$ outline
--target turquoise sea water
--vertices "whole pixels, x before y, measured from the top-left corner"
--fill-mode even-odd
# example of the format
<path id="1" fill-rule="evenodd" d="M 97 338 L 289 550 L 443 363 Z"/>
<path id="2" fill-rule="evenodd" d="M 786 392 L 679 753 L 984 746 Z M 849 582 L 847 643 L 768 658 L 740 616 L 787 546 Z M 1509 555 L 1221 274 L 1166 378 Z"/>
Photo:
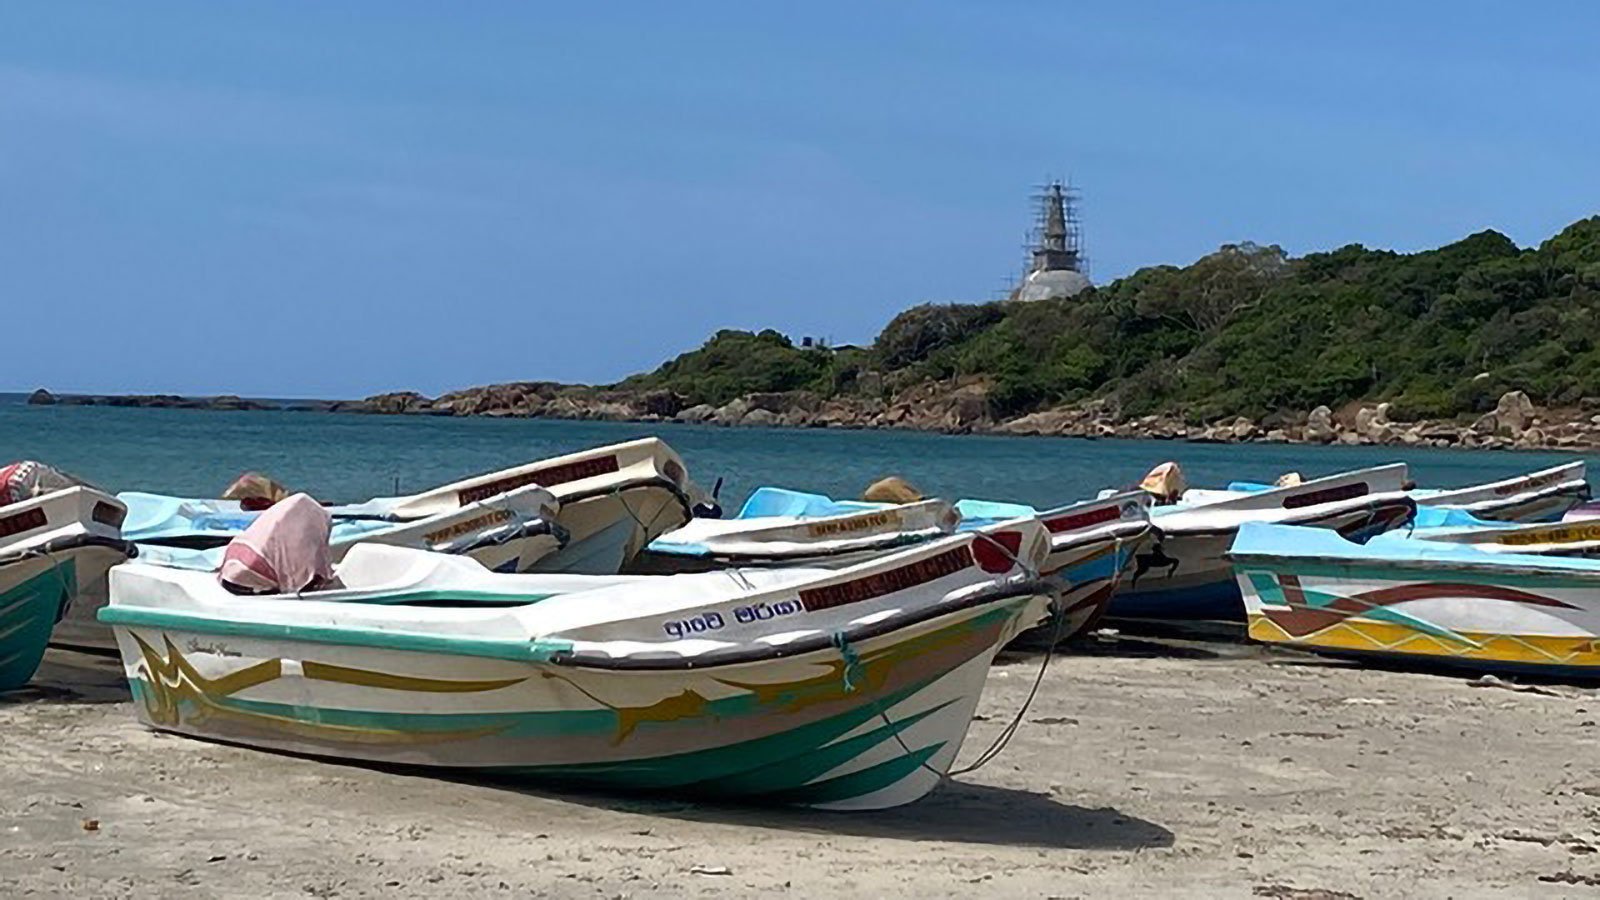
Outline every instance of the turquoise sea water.
<path id="1" fill-rule="evenodd" d="M 1017 501 L 1045 507 L 1088 497 L 1103 487 L 1132 485 L 1155 463 L 1176 458 L 1195 486 L 1217 486 L 1236 479 L 1270 480 L 1293 468 L 1307 477 L 1392 461 L 1408 462 L 1421 486 L 1456 486 L 1506 476 L 1575 458 L 1572 454 L 1272 445 L 1203 445 L 1178 442 L 934 435 L 909 432 L 718 428 L 709 426 L 466 418 L 459 419 L 286 412 L 245 412 L 97 407 L 28 407 L 20 395 L 0 395 L 0 463 L 25 458 L 42 460 L 113 490 L 135 489 L 189 496 L 216 496 L 243 470 L 259 470 L 325 501 L 351 502 L 377 495 L 415 492 L 461 477 L 593 446 L 654 434 L 670 442 L 685 458 L 694 478 L 708 487 L 719 475 L 727 480 L 721 499 L 731 511 L 755 487 L 768 483 L 853 498 L 876 477 L 899 473 L 931 495 Z"/>

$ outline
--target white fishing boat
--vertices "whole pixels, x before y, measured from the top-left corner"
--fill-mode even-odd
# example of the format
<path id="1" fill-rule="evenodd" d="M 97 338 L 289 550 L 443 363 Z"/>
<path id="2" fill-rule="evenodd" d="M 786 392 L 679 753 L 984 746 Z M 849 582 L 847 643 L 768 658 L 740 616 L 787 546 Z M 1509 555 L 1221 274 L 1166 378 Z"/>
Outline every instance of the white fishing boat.
<path id="1" fill-rule="evenodd" d="M 1051 551 L 1040 571 L 1060 584 L 1057 601 L 1063 617 L 1040 629 L 1069 639 L 1091 625 L 1103 612 L 1117 581 L 1152 535 L 1148 513 L 1151 496 L 1138 491 L 1042 511 L 1028 505 L 968 499 L 955 503 L 934 499 L 901 504 L 835 500 L 823 495 L 764 486 L 756 490 L 733 519 L 698 519 L 654 541 L 636 563 L 638 570 L 656 572 L 708 571 L 738 566 L 817 566 L 835 568 L 854 564 L 907 545 L 927 541 L 957 531 L 980 530 L 1014 518 L 1039 518 L 1050 532 Z M 1028 642 L 1038 644 L 1042 634 L 1031 634 Z"/>
<path id="2" fill-rule="evenodd" d="M 1600 557 L 1600 522 L 1576 520 L 1572 521 L 1521 523 L 1478 519 L 1462 510 L 1442 508 L 1419 507 L 1411 526 L 1374 537 L 1373 542 L 1427 541 L 1468 546 L 1484 552 L 1565 556 Z"/>
<path id="3" fill-rule="evenodd" d="M 461 505 L 456 491 L 435 490 L 412 497 L 327 509 L 333 521 L 330 551 L 336 561 L 358 544 L 373 543 L 470 556 L 490 570 L 500 572 L 526 571 L 561 549 L 567 538 L 556 521 L 557 505 L 552 494 L 539 486 L 527 486 Z M 189 499 L 126 491 L 117 497 L 129 510 L 122 536 L 135 541 L 142 562 L 212 572 L 220 566 L 226 544 L 257 520 L 263 512 L 245 510 L 239 501 Z M 110 630 L 95 618 L 106 597 L 102 590 L 89 602 L 75 604 L 56 629 L 51 643 L 79 649 L 115 650 Z"/>
<path id="4" fill-rule="evenodd" d="M 1567 511 L 1590 499 L 1591 490 L 1586 480 L 1586 463 L 1582 460 L 1489 483 L 1454 489 L 1421 489 L 1410 491 L 1419 506 L 1461 509 L 1480 519 L 1516 522 L 1543 522 L 1560 520 Z"/>
<path id="5" fill-rule="evenodd" d="M 749 798 L 837 809 L 871 809 L 912 802 L 939 784 L 957 757 L 996 650 L 1045 616 L 1048 600 L 1033 570 L 1049 554 L 1047 534 L 1038 521 L 1018 521 L 990 531 L 948 536 L 843 569 L 746 569 L 673 576 L 499 575 L 464 557 L 365 544 L 352 548 L 335 570 L 339 588 L 285 596 L 228 593 L 213 575 L 134 562 L 113 571 L 111 603 L 99 615 L 114 627 L 139 717 L 157 729 L 282 751 L 353 761 L 405 764 L 625 790 L 666 790 L 699 796 Z"/>
<path id="6" fill-rule="evenodd" d="M 1591 491 L 1586 479 L 1586 463 L 1580 460 L 1574 462 L 1491 482 L 1459 488 L 1435 489 L 1413 488 L 1407 491 L 1420 507 L 1462 510 L 1479 519 L 1512 522 L 1543 522 L 1559 520 L 1566 513 L 1589 499 Z M 1268 490 L 1271 486 L 1247 482 L 1235 482 L 1229 486 L 1229 492 L 1256 492 Z"/>
<path id="7" fill-rule="evenodd" d="M 569 538 L 561 551 L 536 560 L 527 571 L 585 574 L 614 574 L 625 569 L 652 540 L 688 522 L 696 505 L 705 501 L 705 494 L 690 478 L 681 457 L 663 441 L 652 437 L 582 451 L 469 478 L 432 490 L 425 496 L 454 497 L 457 504 L 475 503 L 520 487 L 537 485 L 551 492 L 559 506 L 556 522 Z M 404 498 L 383 498 L 358 507 L 410 509 Z"/>
<path id="8" fill-rule="evenodd" d="M 1393 528 L 1409 519 L 1416 507 L 1403 489 L 1408 476 L 1405 464 L 1393 464 L 1259 490 L 1185 491 L 1176 504 L 1155 506 L 1149 511 L 1157 533 L 1149 548 L 1136 555 L 1131 573 L 1123 579 L 1110 601 L 1109 616 L 1122 618 L 1242 621 L 1245 610 L 1226 555 L 1241 525 L 1254 521 L 1329 529 L 1359 541 Z"/>
<path id="9" fill-rule="evenodd" d="M 114 498 L 90 486 L 75 485 L 0 506 L 0 691 L 26 684 L 36 671 L 58 620 L 72 608 L 95 606 L 102 602 L 107 590 L 107 571 L 133 553 L 132 545 L 122 539 L 119 528 L 127 509 Z"/>
<path id="10" fill-rule="evenodd" d="M 1550 676 L 1600 678 L 1600 560 L 1489 551 L 1477 546 L 1422 540 L 1385 539 L 1359 546 L 1329 531 L 1252 524 L 1242 529 L 1230 553 L 1247 609 L 1250 636 L 1256 640 L 1343 655 L 1371 656 L 1495 671 L 1528 672 Z"/>
<path id="11" fill-rule="evenodd" d="M 635 571 L 653 573 L 697 572 L 742 566 L 821 566 L 835 568 L 850 565 L 895 549 L 953 533 L 961 518 L 950 501 L 933 499 L 901 504 L 838 500 L 822 495 L 769 486 L 756 489 L 731 519 L 697 518 L 653 540 L 632 566 Z M 1031 509 L 1017 515 L 1032 515 Z"/>
<path id="12" fill-rule="evenodd" d="M 1106 613 L 1112 598 L 1128 574 L 1136 558 L 1150 546 L 1156 535 L 1149 513 L 1153 499 L 1148 492 L 1131 491 L 1043 511 L 1016 504 L 964 500 L 957 503 L 963 529 L 991 527 L 997 522 L 1021 516 L 1036 516 L 1050 533 L 1051 551 L 1039 572 L 1057 582 L 1056 617 L 1022 635 L 1016 643 L 1021 646 L 1044 647 L 1069 639 L 1093 628 Z"/>

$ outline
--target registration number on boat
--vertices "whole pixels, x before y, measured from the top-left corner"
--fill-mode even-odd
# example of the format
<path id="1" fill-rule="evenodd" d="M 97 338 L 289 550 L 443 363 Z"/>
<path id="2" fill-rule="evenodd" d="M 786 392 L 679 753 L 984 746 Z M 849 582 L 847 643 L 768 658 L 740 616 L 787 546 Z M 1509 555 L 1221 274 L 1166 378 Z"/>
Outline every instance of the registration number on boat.
<path id="1" fill-rule="evenodd" d="M 730 617 L 738 624 L 746 624 L 804 612 L 804 608 L 798 600 L 784 600 L 771 603 L 761 602 L 739 606 L 727 611 L 704 611 L 688 618 L 669 620 L 662 625 L 665 633 L 674 638 L 680 638 L 721 629 L 725 627 Z"/>

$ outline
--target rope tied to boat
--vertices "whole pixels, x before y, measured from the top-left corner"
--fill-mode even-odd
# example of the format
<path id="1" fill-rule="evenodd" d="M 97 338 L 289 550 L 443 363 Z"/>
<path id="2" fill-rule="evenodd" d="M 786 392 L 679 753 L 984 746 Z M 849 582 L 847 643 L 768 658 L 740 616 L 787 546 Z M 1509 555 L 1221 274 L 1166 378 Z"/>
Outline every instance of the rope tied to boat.
<path id="1" fill-rule="evenodd" d="M 24 549 L 20 555 L 21 559 L 42 558 L 49 564 L 49 571 L 54 574 L 59 585 L 60 595 L 55 617 L 55 622 L 60 622 L 66 615 L 75 595 L 67 576 L 65 562 L 59 562 L 49 548 L 43 546 Z"/>
<path id="2" fill-rule="evenodd" d="M 943 773 L 933 767 L 911 750 L 902 736 L 900 724 L 889 720 L 887 713 L 874 698 L 870 702 L 906 757 L 917 759 L 919 767 L 929 772 L 942 782 L 956 776 L 970 773 L 989 763 L 1003 751 L 1016 732 L 1036 696 L 1054 653 L 1054 639 L 1044 654 L 1043 661 L 1027 696 L 1014 717 L 991 744 L 970 765 Z M 1025 562 L 998 541 L 978 532 L 975 538 L 989 541 L 1009 557 L 1014 565 L 1021 568 L 1032 579 L 1041 578 L 1037 568 Z M 1066 614 L 1064 604 L 1052 604 L 1052 635 L 1058 637 L 1064 625 Z M 842 634 L 835 633 L 835 645 L 841 647 L 841 654 L 846 649 Z"/>
<path id="3" fill-rule="evenodd" d="M 861 659 L 854 649 L 850 644 L 843 630 L 832 633 L 832 644 L 839 651 L 844 664 L 842 671 L 842 677 L 844 689 L 847 694 L 854 693 L 862 678 Z M 882 717 L 883 711 L 880 707 L 879 712 Z"/>

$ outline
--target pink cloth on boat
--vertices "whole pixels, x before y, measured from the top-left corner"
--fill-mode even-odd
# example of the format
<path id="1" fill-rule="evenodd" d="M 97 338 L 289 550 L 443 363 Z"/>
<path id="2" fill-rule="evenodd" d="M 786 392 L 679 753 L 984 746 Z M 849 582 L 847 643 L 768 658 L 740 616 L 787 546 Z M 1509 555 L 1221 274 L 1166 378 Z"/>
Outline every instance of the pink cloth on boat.
<path id="1" fill-rule="evenodd" d="M 244 531 L 232 539 L 225 549 L 218 577 L 225 586 L 238 593 L 294 593 L 319 587 L 332 580 L 333 572 L 329 548 L 332 516 L 308 494 L 298 493 L 274 504 Z"/>

